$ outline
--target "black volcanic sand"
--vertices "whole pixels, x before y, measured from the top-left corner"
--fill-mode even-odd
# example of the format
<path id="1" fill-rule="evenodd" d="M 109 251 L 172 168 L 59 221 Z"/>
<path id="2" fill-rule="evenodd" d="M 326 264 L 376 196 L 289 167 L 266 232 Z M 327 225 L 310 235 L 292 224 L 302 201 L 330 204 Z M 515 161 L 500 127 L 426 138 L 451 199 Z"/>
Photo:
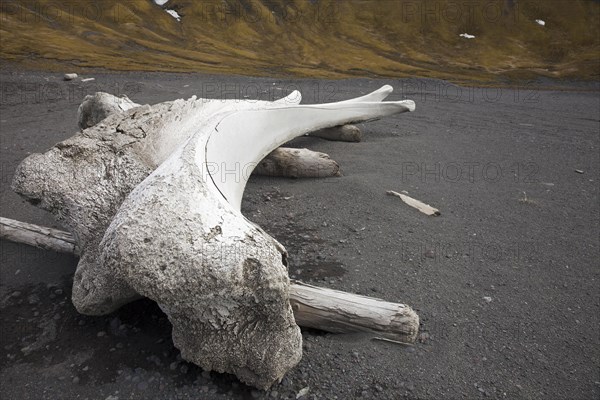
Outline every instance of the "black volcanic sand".
<path id="1" fill-rule="evenodd" d="M 416 111 L 360 125 L 365 137 L 362 143 L 340 143 L 305 137 L 295 140 L 292 145 L 325 152 L 341 164 L 343 177 L 308 180 L 253 177 L 247 188 L 242 211 L 285 245 L 290 253 L 290 276 L 313 284 L 409 304 L 421 315 L 420 340 L 412 347 L 377 341 L 365 335 L 337 335 L 303 329 L 304 353 L 301 363 L 268 392 L 257 391 L 239 382 L 234 376 L 208 372 L 182 361 L 170 338 L 170 323 L 154 303 L 143 299 L 103 318 L 78 315 L 69 299 L 76 258 L 2 241 L 0 300 L 1 313 L 0 382 L 2 399 L 196 399 L 295 398 L 299 391 L 308 387 L 307 399 L 596 399 L 600 397 L 599 290 L 599 216 L 598 193 L 600 103 L 597 84 L 579 85 L 571 91 L 541 91 L 528 86 L 517 89 L 488 89 L 460 87 L 436 80 L 277 80 L 199 75 L 147 73 L 92 74 L 95 82 L 64 82 L 56 73 L 2 71 L 1 117 L 2 216 L 59 228 L 49 215 L 24 202 L 8 188 L 16 165 L 28 154 L 43 151 L 76 132 L 76 111 L 84 95 L 100 90 L 129 96 L 138 103 L 153 103 L 196 95 L 202 97 L 275 99 L 298 87 L 307 103 L 335 101 L 362 95 L 388 82 L 397 89 L 390 99 L 412 98 L 417 104 Z M 403 191 L 441 210 L 440 217 L 429 217 L 402 203 L 399 198 L 385 195 L 387 190 Z"/>

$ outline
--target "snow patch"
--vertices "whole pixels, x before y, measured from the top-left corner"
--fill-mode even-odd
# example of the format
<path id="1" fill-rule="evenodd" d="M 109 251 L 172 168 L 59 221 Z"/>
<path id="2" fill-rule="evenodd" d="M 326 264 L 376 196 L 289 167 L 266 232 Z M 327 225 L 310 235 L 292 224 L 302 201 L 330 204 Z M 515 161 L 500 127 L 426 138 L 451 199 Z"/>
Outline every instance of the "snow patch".
<path id="1" fill-rule="evenodd" d="M 535 21 L 538 25 L 545 26 L 545 21 L 540 19 L 536 19 Z"/>
<path id="2" fill-rule="evenodd" d="M 468 39 L 472 39 L 476 37 L 473 35 L 471 35 L 467 33 L 463 33 L 458 36 Z"/>
<path id="3" fill-rule="evenodd" d="M 170 0 L 154 0 L 155 4 L 160 5 L 158 6 L 162 6 L 168 2 Z"/>
<path id="4" fill-rule="evenodd" d="M 166 9 L 168 10 L 164 10 L 168 13 L 174 18 L 178 21 L 181 21 L 181 17 L 176 11 L 171 9 Z"/>

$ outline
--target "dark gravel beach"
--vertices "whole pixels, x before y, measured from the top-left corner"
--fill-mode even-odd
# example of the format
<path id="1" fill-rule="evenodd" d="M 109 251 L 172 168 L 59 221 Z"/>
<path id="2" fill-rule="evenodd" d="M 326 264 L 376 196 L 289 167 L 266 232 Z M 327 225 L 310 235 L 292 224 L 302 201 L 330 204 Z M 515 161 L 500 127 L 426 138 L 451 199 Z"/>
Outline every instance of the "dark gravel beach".
<path id="1" fill-rule="evenodd" d="M 285 245 L 290 253 L 290 276 L 313 284 L 411 305 L 422 319 L 419 341 L 413 346 L 377 341 L 366 335 L 336 335 L 303 329 L 304 349 L 302 362 L 266 393 L 241 384 L 234 376 L 208 372 L 182 360 L 171 340 L 169 320 L 151 300 L 140 300 L 102 318 L 78 315 L 70 300 L 72 277 L 78 259 L 1 240 L 0 295 L 0 397 L 4 399 L 296 399 L 299 393 L 306 399 L 600 399 L 600 314 L 599 163 L 600 98 L 598 84 L 559 84 L 566 90 L 542 90 L 534 85 L 511 89 L 458 86 L 439 80 L 411 79 L 287 80 L 190 74 L 142 73 L 89 73 L 96 80 L 64 82 L 60 73 L 15 72 L 8 68 L 0 72 L 2 95 L 0 105 L 1 217 L 60 228 L 50 215 L 26 203 L 10 190 L 12 175 L 19 162 L 29 154 L 44 151 L 77 132 L 77 108 L 85 95 L 99 91 L 128 95 L 134 102 L 151 104 L 196 95 L 200 97 L 274 100 L 299 88 L 306 103 L 337 101 L 359 96 L 389 83 L 396 89 L 388 100 L 413 99 L 417 111 L 359 125 L 365 136 L 361 143 L 332 142 L 310 137 L 297 138 L 290 145 L 327 153 L 341 165 L 343 177 L 323 179 L 252 178 L 246 190 L 242 212 Z M 402 191 L 441 210 L 441 217 L 429 217 L 404 204 L 399 198 L 385 195 L 387 190 Z"/>

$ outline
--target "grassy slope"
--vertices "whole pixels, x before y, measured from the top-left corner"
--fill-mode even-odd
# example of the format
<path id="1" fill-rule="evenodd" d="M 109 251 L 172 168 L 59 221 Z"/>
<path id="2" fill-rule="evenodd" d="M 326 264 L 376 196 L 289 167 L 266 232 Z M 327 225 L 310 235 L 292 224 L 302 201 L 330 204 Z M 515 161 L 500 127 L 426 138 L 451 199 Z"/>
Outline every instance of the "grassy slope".
<path id="1" fill-rule="evenodd" d="M 178 22 L 150 0 L 54 1 L 10 0 L 2 3 L 0 33 L 0 56 L 28 67 L 65 69 L 65 62 L 74 67 L 100 67 L 118 70 L 196 71 L 261 75 L 292 75 L 326 77 L 340 77 L 353 75 L 406 76 L 426 76 L 455 80 L 496 81 L 503 78 L 527 79 L 537 76 L 584 79 L 598 79 L 600 48 L 600 2 L 587 0 L 482 0 L 478 1 L 434 0 L 424 2 L 409 0 L 172 0 L 166 6 L 176 9 L 183 18 Z M 475 39 L 469 40 L 457 36 L 464 32 L 475 35 Z M 536 25 L 534 19 L 546 20 L 546 27 Z"/>

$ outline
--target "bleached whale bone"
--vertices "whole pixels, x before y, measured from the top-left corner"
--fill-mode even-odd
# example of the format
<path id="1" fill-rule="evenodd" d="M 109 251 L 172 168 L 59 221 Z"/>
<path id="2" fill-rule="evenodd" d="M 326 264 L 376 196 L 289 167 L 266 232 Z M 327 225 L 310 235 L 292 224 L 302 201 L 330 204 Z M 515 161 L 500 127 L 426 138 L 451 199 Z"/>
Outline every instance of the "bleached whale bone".
<path id="1" fill-rule="evenodd" d="M 284 263 L 285 251 L 276 241 L 242 216 L 239 208 L 247 176 L 228 172 L 237 171 L 236 162 L 250 170 L 266 154 L 287 140 L 313 130 L 413 110 L 413 102 L 345 102 L 314 106 L 301 106 L 284 102 L 262 103 L 213 103 L 194 99 L 139 107 L 116 116 L 111 116 L 98 125 L 58 145 L 45 154 L 29 156 L 18 169 L 13 186 L 17 192 L 55 213 L 75 233 L 83 253 L 75 278 L 73 300 L 80 311 L 92 314 L 106 313 L 142 294 L 159 302 L 172 322 L 174 340 L 185 358 L 207 369 L 235 373 L 241 380 L 258 387 L 268 387 L 299 361 L 301 352 L 299 331 L 293 319 L 288 300 L 289 281 Z"/>

